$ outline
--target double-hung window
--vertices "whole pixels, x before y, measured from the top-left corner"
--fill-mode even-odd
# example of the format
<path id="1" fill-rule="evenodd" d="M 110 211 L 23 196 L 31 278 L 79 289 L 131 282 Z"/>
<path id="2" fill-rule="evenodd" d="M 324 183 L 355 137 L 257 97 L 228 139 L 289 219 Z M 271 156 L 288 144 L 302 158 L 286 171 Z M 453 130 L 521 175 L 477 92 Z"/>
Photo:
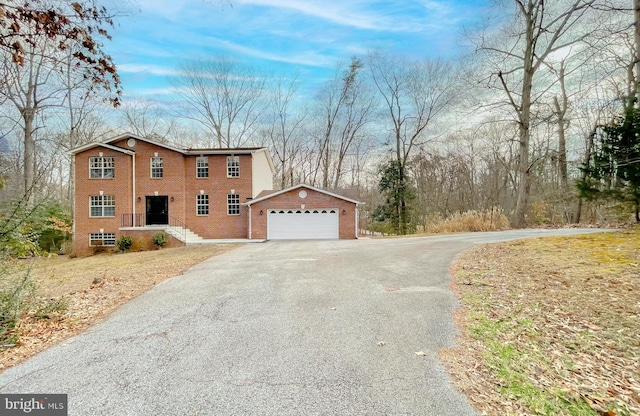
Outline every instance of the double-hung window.
<path id="1" fill-rule="evenodd" d="M 109 179 L 114 178 L 114 157 L 90 157 L 89 161 L 90 173 L 90 179 Z"/>
<path id="2" fill-rule="evenodd" d="M 115 246 L 116 242 L 115 233 L 90 233 L 90 241 L 89 246 Z"/>
<path id="3" fill-rule="evenodd" d="M 238 194 L 228 194 L 227 197 L 227 207 L 228 215 L 239 215 L 240 211 L 240 198 Z"/>
<path id="4" fill-rule="evenodd" d="M 239 171 L 239 156 L 227 156 L 227 177 L 229 178 L 238 177 L 240 176 Z"/>
<path id="5" fill-rule="evenodd" d="M 196 177 L 199 178 L 208 178 L 209 176 L 209 164 L 208 157 L 206 156 L 196 157 Z"/>
<path id="6" fill-rule="evenodd" d="M 111 195 L 91 195 L 90 198 L 90 217 L 115 217 L 115 196 Z"/>
<path id="7" fill-rule="evenodd" d="M 199 216 L 204 216 L 209 214 L 209 196 L 206 194 L 198 194 L 196 197 L 196 214 Z"/>
<path id="8" fill-rule="evenodd" d="M 163 161 L 162 157 L 159 157 L 155 156 L 151 158 L 151 178 L 162 178 L 163 176 Z"/>

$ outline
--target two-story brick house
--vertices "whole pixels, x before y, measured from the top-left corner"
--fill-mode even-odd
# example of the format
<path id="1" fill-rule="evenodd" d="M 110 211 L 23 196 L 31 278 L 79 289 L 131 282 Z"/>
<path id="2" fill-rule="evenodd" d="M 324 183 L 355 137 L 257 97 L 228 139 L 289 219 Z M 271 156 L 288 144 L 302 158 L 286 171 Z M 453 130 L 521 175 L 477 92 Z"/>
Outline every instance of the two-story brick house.
<path id="1" fill-rule="evenodd" d="M 357 238 L 357 200 L 305 185 L 298 185 L 287 190 L 273 191 L 273 165 L 267 148 L 204 149 L 182 149 L 129 134 L 124 134 L 106 141 L 85 145 L 72 151 L 75 167 L 74 233 L 74 253 L 81 256 L 91 254 L 96 247 L 113 247 L 121 235 L 129 235 L 136 241 L 150 241 L 152 235 L 160 229 L 172 236 L 170 246 L 220 239 L 334 238 Z M 302 216 L 298 213 L 312 214 Z"/>
<path id="2" fill-rule="evenodd" d="M 74 252 L 80 255 L 92 253 L 92 246 L 112 246 L 120 235 L 125 234 L 140 238 L 150 236 L 161 228 L 181 240 L 194 237 L 186 229 L 205 239 L 224 239 L 247 238 L 247 209 L 241 205 L 264 190 L 272 189 L 273 165 L 266 148 L 211 149 L 180 149 L 129 134 L 124 134 L 104 142 L 89 144 L 73 150 L 75 168 Z"/>

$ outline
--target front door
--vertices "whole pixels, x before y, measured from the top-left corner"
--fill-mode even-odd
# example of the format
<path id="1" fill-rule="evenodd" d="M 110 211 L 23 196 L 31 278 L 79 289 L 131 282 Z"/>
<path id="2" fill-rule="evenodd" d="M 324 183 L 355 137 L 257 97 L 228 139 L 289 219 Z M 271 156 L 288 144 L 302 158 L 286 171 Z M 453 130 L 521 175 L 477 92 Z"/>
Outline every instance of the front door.
<path id="1" fill-rule="evenodd" d="M 146 225 L 168 225 L 168 196 L 146 196 Z"/>

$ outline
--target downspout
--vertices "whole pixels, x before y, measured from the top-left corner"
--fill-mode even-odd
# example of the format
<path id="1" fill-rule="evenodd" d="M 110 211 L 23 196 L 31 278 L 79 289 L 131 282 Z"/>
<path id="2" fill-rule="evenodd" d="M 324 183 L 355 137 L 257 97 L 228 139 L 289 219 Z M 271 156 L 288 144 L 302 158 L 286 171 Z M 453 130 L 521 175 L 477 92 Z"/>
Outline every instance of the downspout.
<path id="1" fill-rule="evenodd" d="M 132 211 L 132 224 L 134 228 L 136 225 L 136 172 L 135 153 L 133 153 L 132 156 Z"/>
<path id="2" fill-rule="evenodd" d="M 358 239 L 359 235 L 359 217 L 358 206 L 356 203 L 355 208 L 355 238 Z"/>
<path id="3" fill-rule="evenodd" d="M 252 208 L 250 204 L 249 207 L 249 230 L 248 237 L 250 241 L 252 238 Z"/>
<path id="4" fill-rule="evenodd" d="M 72 185 L 73 187 L 72 210 L 72 244 L 75 251 L 76 233 L 76 194 L 77 196 L 76 187 L 76 182 L 77 184 L 76 175 L 76 163 L 75 158 L 76 160 L 76 154 L 72 154 L 72 169 L 73 181 Z"/>

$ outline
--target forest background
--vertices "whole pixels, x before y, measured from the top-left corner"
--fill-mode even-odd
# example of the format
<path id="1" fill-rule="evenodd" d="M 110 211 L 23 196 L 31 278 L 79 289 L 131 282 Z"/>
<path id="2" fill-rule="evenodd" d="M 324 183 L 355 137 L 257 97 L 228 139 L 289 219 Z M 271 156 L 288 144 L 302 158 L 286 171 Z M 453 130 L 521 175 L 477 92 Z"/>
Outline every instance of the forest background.
<path id="1" fill-rule="evenodd" d="M 626 222 L 638 217 L 640 183 L 636 102 L 639 68 L 638 0 L 495 0 L 477 25 L 465 28 L 459 41 L 467 47 L 459 57 L 414 59 L 377 49 L 336 62 L 334 73 L 312 95 L 300 93 L 301 76 L 289 73 L 277 74 L 229 56 L 199 56 L 177 63 L 173 101 L 124 100 L 116 63 L 109 54 L 110 31 L 126 11 L 109 9 L 96 0 L 73 3 L 50 0 L 0 3 L 0 209 L 2 216 L 0 235 L 15 256 L 46 250 L 63 250 L 71 229 L 73 192 L 71 149 L 126 132 L 183 147 L 225 147 L 268 146 L 276 166 L 275 188 L 284 188 L 300 182 L 327 189 L 355 188 L 366 205 L 362 208 L 363 229 L 382 234 L 406 234 L 429 231 L 444 220 L 471 212 L 503 228 L 505 217 L 513 227 L 547 224 Z"/>

